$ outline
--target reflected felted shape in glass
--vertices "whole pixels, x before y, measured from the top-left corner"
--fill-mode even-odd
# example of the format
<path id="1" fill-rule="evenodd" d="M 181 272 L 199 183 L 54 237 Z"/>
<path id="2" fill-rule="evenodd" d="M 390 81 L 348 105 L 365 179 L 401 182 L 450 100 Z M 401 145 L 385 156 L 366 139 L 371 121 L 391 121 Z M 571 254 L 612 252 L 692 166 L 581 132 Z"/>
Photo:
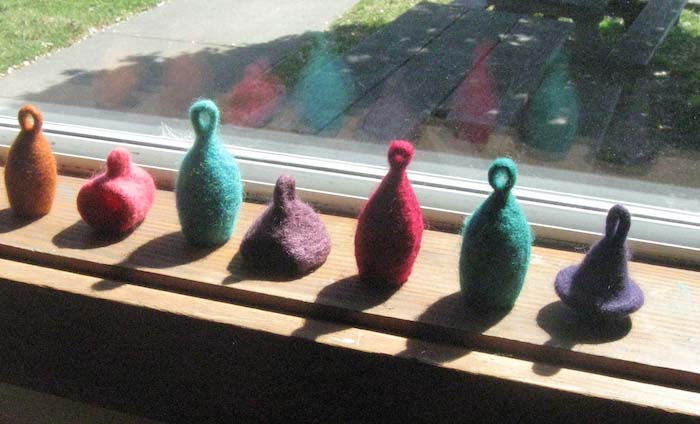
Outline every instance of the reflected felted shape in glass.
<path id="1" fill-rule="evenodd" d="M 487 143 L 490 135 L 494 130 L 497 124 L 497 114 L 499 105 L 497 93 L 491 69 L 490 58 L 494 44 L 491 40 L 482 41 L 475 47 L 473 55 L 475 65 L 456 90 L 453 110 L 450 117 L 455 123 L 458 138 L 479 144 Z"/>
<path id="2" fill-rule="evenodd" d="M 56 192 L 57 182 L 57 164 L 49 143 L 44 136 L 42 129 L 43 117 L 39 109 L 32 105 L 25 105 L 19 110 L 18 118 L 21 129 L 9 150 L 4 175 L 6 189 L 10 205 L 15 214 L 22 217 L 38 217 L 48 214 L 53 204 Z"/>
<path id="3" fill-rule="evenodd" d="M 270 72 L 270 64 L 266 59 L 262 59 L 257 62 L 246 66 L 244 78 L 232 88 L 226 99 L 226 106 L 223 112 L 223 122 L 248 127 L 260 127 L 270 120 L 283 102 L 286 95 L 286 89 L 280 78 Z"/>
<path id="4" fill-rule="evenodd" d="M 569 59 L 566 53 L 560 52 L 548 66 L 544 79 L 528 104 L 526 111 L 524 126 L 525 142 L 532 147 L 557 154 L 564 154 L 569 151 L 577 133 L 580 109 L 578 96 L 575 88 L 570 79 L 568 63 Z"/>
<path id="5" fill-rule="evenodd" d="M 643 291 L 629 276 L 627 262 L 630 255 L 626 240 L 631 224 L 630 212 L 623 205 L 615 205 L 608 212 L 604 237 L 592 247 L 580 264 L 565 268 L 558 273 L 555 282 L 555 290 L 564 303 L 581 314 L 593 318 L 622 318 L 642 307 L 644 301 Z"/>
<path id="6" fill-rule="evenodd" d="M 155 199 L 155 185 L 153 179 L 146 171 L 132 163 L 130 152 L 122 147 L 112 150 L 107 160 L 107 170 L 88 180 L 81 188 L 77 197 L 77 208 L 83 220 L 89 225 L 100 232 L 114 234 L 125 233 L 133 230 L 144 220 Z"/>
<path id="7" fill-rule="evenodd" d="M 318 214 L 307 204 L 297 197 L 294 177 L 284 175 L 279 177 L 276 183 L 273 200 L 251 226 L 241 242 L 240 251 L 247 265 L 266 276 L 277 277 L 291 277 L 304 275 L 321 266 L 329 255 L 331 248 L 331 238 Z"/>
<path id="8" fill-rule="evenodd" d="M 465 220 L 462 232 L 463 238 L 459 262 L 461 291 L 467 304 L 478 310 L 487 311 L 499 310 L 512 308 L 523 287 L 531 255 L 532 235 L 526 216 L 511 191 L 517 181 L 517 169 L 514 162 L 507 158 L 499 158 L 494 161 L 489 169 L 489 183 L 494 189 L 493 193 L 474 211 L 473 215 Z"/>
<path id="9" fill-rule="evenodd" d="M 359 215 L 355 237 L 355 253 L 360 279 L 370 284 L 380 286 L 402 286 L 410 275 L 421 245 L 424 223 L 423 217 L 418 200 L 407 177 L 406 168 L 413 158 L 414 148 L 410 142 L 397 140 L 391 143 L 388 153 L 390 168 L 377 189 L 371 196 Z"/>
<path id="10" fill-rule="evenodd" d="M 195 131 L 196 138 L 192 147 L 183 159 L 176 182 L 176 204 L 183 233 L 189 244 L 200 246 L 213 246 L 225 243 L 232 235 L 241 207 L 243 195 L 243 187 L 239 168 L 235 159 L 225 148 L 219 138 L 218 132 L 219 118 L 219 110 L 211 100 L 199 100 L 190 107 L 190 118 Z"/>
<path id="11" fill-rule="evenodd" d="M 130 103 L 134 103 L 134 94 L 140 85 L 147 66 L 142 63 L 136 63 L 131 65 L 125 66 L 112 70 L 105 70 L 97 72 L 92 78 L 92 92 L 95 103 L 98 107 L 109 109 L 118 109 L 131 107 Z"/>
<path id="12" fill-rule="evenodd" d="M 406 139 L 416 136 L 418 132 L 418 126 L 422 120 L 421 112 L 416 106 L 407 85 L 411 83 L 405 68 L 401 68 L 385 81 L 380 96 L 371 106 L 362 120 L 360 127 L 362 134 L 372 141 L 385 141 L 399 138 Z"/>
<path id="13" fill-rule="evenodd" d="M 354 90 L 352 78 L 349 70 L 340 57 L 330 51 L 325 42 L 321 42 L 319 46 L 315 47 L 310 54 L 310 58 L 303 70 L 294 90 L 295 110 L 300 122 L 314 131 L 324 130 L 330 123 L 337 122 L 336 118 L 342 114 L 349 105 L 352 98 L 351 94 Z"/>
<path id="14" fill-rule="evenodd" d="M 164 61 L 162 67 L 162 80 L 160 83 L 160 98 L 159 100 L 160 112 L 165 115 L 182 116 L 188 105 L 201 96 L 206 87 L 206 80 L 211 74 L 211 70 L 206 55 L 183 54 L 183 55 Z"/>

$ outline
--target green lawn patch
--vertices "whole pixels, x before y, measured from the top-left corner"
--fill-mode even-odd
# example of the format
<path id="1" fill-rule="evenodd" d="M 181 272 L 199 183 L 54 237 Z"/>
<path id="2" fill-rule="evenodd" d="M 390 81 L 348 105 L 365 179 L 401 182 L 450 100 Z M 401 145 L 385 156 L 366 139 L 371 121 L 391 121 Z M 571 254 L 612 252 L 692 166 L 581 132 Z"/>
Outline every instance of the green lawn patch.
<path id="1" fill-rule="evenodd" d="M 5 73 L 11 66 L 15 66 L 56 49 L 67 46 L 81 38 L 93 28 L 99 28 L 114 23 L 118 19 L 151 8 L 162 0 L 1 0 L 0 5 L 0 64 L 0 74 Z"/>

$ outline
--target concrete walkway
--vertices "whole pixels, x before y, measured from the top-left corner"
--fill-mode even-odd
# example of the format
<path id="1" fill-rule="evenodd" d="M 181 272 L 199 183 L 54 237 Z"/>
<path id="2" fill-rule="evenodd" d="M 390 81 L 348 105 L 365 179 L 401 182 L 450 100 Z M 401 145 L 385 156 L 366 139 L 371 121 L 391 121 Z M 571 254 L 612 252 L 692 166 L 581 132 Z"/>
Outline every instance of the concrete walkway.
<path id="1" fill-rule="evenodd" d="M 0 79 L 0 97 L 30 101 L 143 113 L 165 116 L 182 117 L 192 99 L 203 96 L 212 97 L 222 96 L 233 85 L 242 78 L 245 67 L 254 62 L 264 61 L 274 64 L 301 44 L 305 32 L 325 30 L 331 22 L 351 7 L 358 0 L 207 0 L 169 0 L 162 5 L 95 34 L 76 44 L 55 53 Z"/>

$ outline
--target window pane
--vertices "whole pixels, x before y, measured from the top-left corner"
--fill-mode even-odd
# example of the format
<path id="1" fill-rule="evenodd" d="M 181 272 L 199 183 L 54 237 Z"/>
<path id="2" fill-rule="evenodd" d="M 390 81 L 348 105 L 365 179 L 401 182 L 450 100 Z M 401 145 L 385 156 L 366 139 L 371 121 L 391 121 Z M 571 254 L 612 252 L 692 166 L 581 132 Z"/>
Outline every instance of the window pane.
<path id="1" fill-rule="evenodd" d="M 46 107 L 48 121 L 188 139 L 192 136 L 186 114 L 190 103 L 199 96 L 215 99 L 221 109 L 224 139 L 243 147 L 383 166 L 388 142 L 398 138 L 413 140 L 418 150 L 413 171 L 484 182 L 488 162 L 501 155 L 515 158 L 521 169 L 520 187 L 688 212 L 698 227 L 700 203 L 700 75 L 696 63 L 700 56 L 700 12 L 694 8 L 682 11 L 685 0 L 615 1 L 543 0 L 539 2 L 498 0 L 491 4 L 475 0 L 418 2 L 414 0 L 349 0 L 211 1 L 171 0 L 158 5 L 148 0 L 78 0 L 30 3 L 6 0 L 0 8 L 6 23 L 0 35 L 2 69 L 14 64 L 0 79 L 2 114 L 12 116 L 15 103 L 34 102 Z M 65 45 L 69 46 L 32 61 L 33 55 Z M 103 30 L 85 29 L 120 20 Z M 590 206 L 583 197 L 580 206 Z"/>

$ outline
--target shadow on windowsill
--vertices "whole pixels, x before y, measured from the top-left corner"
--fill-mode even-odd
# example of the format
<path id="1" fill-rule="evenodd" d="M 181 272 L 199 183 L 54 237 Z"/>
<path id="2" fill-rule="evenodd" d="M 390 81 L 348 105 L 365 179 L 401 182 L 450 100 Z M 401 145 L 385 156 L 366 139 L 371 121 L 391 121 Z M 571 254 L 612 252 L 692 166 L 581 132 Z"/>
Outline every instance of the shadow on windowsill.
<path id="1" fill-rule="evenodd" d="M 52 239 L 52 243 L 57 247 L 61 248 L 78 249 L 82 250 L 106 247 L 117 243 L 128 237 L 132 233 L 118 234 L 119 235 L 103 233 L 96 231 L 83 221 L 79 220 L 55 235 Z"/>
<path id="2" fill-rule="evenodd" d="M 36 221 L 42 217 L 35 217 L 29 218 L 17 216 L 11 208 L 7 208 L 0 211 L 0 234 L 7 233 L 11 232 L 24 227 Z"/>
<path id="3" fill-rule="evenodd" d="M 100 291 L 110 290 L 125 284 L 116 280 L 128 280 L 133 268 L 151 268 L 164 269 L 195 262 L 204 258 L 222 246 L 204 247 L 195 247 L 188 244 L 181 231 L 175 231 L 148 241 L 131 252 L 127 258 L 121 262 L 110 267 L 115 279 L 105 279 L 94 284 L 93 289 Z"/>
<path id="4" fill-rule="evenodd" d="M 397 355 L 401 357 L 408 357 L 440 364 L 460 358 L 470 353 L 472 349 L 464 346 L 477 342 L 478 336 L 499 323 L 511 310 L 479 311 L 465 304 L 461 292 L 457 292 L 440 299 L 424 311 L 416 320 L 419 324 L 419 328 L 426 327 L 425 334 L 418 334 L 419 338 L 408 339 L 405 350 Z M 436 349 L 434 343 L 441 343 L 440 348 Z"/>
<path id="5" fill-rule="evenodd" d="M 319 305 L 342 304 L 351 310 L 341 310 L 342 317 L 338 316 L 339 319 L 354 321 L 352 317 L 382 304 L 388 300 L 399 289 L 394 287 L 382 288 L 372 286 L 360 280 L 358 275 L 354 275 L 331 283 L 319 292 L 314 303 Z M 325 322 L 316 321 L 312 319 L 306 320 L 304 325 L 292 333 L 293 336 L 314 340 L 323 335 L 351 328 L 356 324 L 351 323 L 334 326 L 330 326 Z M 332 313 L 324 313 L 324 319 L 332 318 L 337 314 Z"/>
<path id="6" fill-rule="evenodd" d="M 586 319 L 578 315 L 561 301 L 557 301 L 544 306 L 537 315 L 537 324 L 549 334 L 551 339 L 543 345 L 568 350 L 579 344 L 600 344 L 615 341 L 623 338 L 629 333 L 632 327 L 632 322 L 629 316 L 619 320 L 602 321 Z M 550 376 L 557 374 L 563 368 L 554 364 L 538 363 L 533 364 L 533 370 L 537 375 Z"/>

